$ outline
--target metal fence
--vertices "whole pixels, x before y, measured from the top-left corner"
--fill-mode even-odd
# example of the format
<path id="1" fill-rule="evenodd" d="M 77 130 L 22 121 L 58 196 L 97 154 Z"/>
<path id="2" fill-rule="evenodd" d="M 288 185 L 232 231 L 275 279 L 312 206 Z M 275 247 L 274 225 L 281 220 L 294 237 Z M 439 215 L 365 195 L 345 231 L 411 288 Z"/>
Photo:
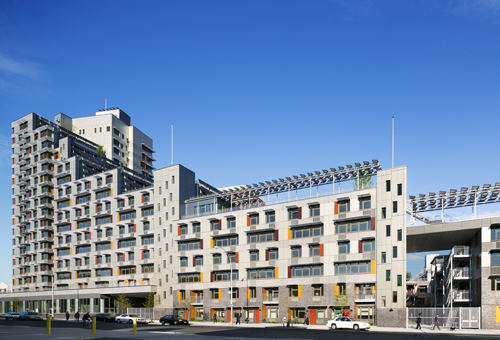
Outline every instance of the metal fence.
<path id="1" fill-rule="evenodd" d="M 150 321 L 157 320 L 166 315 L 170 315 L 173 314 L 172 309 L 164 308 L 153 308 L 155 309 L 147 308 L 127 308 L 127 314 L 132 315 L 136 315 L 141 318 L 144 318 Z"/>
<path id="2" fill-rule="evenodd" d="M 445 308 L 441 307 L 433 308 L 421 308 L 415 307 L 411 308 L 407 308 L 407 313 L 406 328 L 412 328 L 416 327 L 419 314 L 421 318 L 421 326 L 424 328 L 433 328 L 435 317 L 438 316 L 439 323 L 439 327 L 448 329 L 452 328 L 459 329 L 465 328 L 476 329 L 481 329 L 480 320 L 480 307 L 465 307 Z"/>

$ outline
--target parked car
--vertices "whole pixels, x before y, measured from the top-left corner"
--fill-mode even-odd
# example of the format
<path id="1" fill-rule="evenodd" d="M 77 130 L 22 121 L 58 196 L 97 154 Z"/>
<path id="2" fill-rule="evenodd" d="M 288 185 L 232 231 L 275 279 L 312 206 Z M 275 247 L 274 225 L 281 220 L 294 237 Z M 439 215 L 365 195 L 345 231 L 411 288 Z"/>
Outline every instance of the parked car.
<path id="1" fill-rule="evenodd" d="M 43 320 L 42 316 L 36 312 L 21 312 L 19 315 L 19 320 L 27 320 L 31 321 L 38 320 Z"/>
<path id="2" fill-rule="evenodd" d="M 147 320 L 144 318 L 140 318 L 140 317 L 136 315 L 123 314 L 114 318 L 117 323 L 127 322 L 129 323 L 133 323 L 133 319 L 137 319 L 136 323 L 147 323 Z"/>
<path id="3" fill-rule="evenodd" d="M 334 320 L 329 320 L 327 323 L 327 327 L 328 327 L 333 330 L 338 329 L 343 329 L 364 330 L 368 330 L 371 326 L 367 323 L 355 320 L 352 320 L 348 317 L 339 317 Z"/>
<path id="4" fill-rule="evenodd" d="M 106 323 L 111 322 L 115 322 L 115 318 L 110 315 L 111 314 L 105 313 L 98 313 L 100 314 L 96 314 L 91 318 L 95 317 L 97 322 L 104 322 Z"/>
<path id="5" fill-rule="evenodd" d="M 173 315 L 166 315 L 159 319 L 159 320 L 162 325 L 168 324 L 173 325 L 189 325 L 189 321 L 184 319 L 179 319 Z"/>
<path id="6" fill-rule="evenodd" d="M 17 312 L 9 312 L 4 316 L 6 320 L 19 320 L 19 313 Z"/>

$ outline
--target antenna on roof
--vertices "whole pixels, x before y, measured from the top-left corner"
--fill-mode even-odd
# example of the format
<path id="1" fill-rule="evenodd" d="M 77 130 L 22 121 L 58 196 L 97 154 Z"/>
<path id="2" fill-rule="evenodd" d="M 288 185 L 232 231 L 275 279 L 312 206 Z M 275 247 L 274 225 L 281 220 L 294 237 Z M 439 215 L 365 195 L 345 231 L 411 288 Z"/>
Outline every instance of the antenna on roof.
<path id="1" fill-rule="evenodd" d="M 105 98 L 105 111 L 107 108 L 107 98 Z"/>
<path id="2" fill-rule="evenodd" d="M 173 149 L 174 151 L 173 146 L 173 122 L 171 125 L 171 165 L 175 164 L 173 162 Z"/>

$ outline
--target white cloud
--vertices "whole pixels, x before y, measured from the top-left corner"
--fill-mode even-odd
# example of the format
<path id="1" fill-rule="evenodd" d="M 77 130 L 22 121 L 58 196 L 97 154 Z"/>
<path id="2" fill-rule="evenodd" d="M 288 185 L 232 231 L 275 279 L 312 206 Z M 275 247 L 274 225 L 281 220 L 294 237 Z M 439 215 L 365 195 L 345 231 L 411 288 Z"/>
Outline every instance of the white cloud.
<path id="1" fill-rule="evenodd" d="M 496 0 L 477 0 L 473 1 L 467 0 L 462 0 L 455 3 L 452 9 L 453 12 L 460 15 L 473 18 L 473 19 L 483 21 L 491 21 L 500 22 L 500 1 Z"/>
<path id="2" fill-rule="evenodd" d="M 12 163 L 11 154 L 12 154 L 11 143 L 10 138 L 0 133 L 0 166 L 4 167 L 6 166 L 10 167 L 11 163 Z"/>
<path id="3" fill-rule="evenodd" d="M 22 77 L 34 80 L 39 80 L 43 75 L 43 71 L 41 65 L 31 62 L 23 62 L 15 60 L 4 55 L 0 53 L 0 74 L 2 77 Z"/>
<path id="4" fill-rule="evenodd" d="M 51 93 L 46 83 L 46 73 L 44 67 L 40 64 L 29 61 L 23 61 L 12 58 L 4 54 L 0 53 L 0 95 L 11 97 L 13 95 L 17 97 L 20 96 L 26 98 L 27 96 L 34 97 L 44 96 Z"/>

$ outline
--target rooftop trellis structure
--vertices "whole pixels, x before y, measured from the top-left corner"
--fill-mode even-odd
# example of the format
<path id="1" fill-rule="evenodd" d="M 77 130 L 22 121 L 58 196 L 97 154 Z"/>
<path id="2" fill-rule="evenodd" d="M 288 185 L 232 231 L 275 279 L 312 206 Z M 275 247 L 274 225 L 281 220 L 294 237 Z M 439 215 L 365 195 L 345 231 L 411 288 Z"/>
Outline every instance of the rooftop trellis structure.
<path id="1" fill-rule="evenodd" d="M 372 162 L 364 161 L 363 164 L 359 163 L 355 163 L 355 165 L 338 166 L 338 168 L 330 168 L 330 170 L 315 171 L 314 173 L 308 172 L 307 175 L 303 174 L 296 176 L 281 178 L 274 180 L 262 182 L 258 184 L 247 185 L 220 190 L 213 192 L 207 196 L 214 197 L 218 197 L 229 202 L 231 206 L 236 205 L 243 205 L 250 204 L 260 199 L 260 197 L 276 194 L 288 192 L 292 190 L 305 189 L 329 184 L 333 184 L 356 179 L 366 176 L 371 176 L 376 175 L 381 168 L 378 160 L 372 160 Z"/>
<path id="2" fill-rule="evenodd" d="M 480 204 L 495 203 L 500 203 L 500 182 L 496 182 L 494 186 L 485 183 L 482 188 L 478 186 L 472 186 L 472 188 L 462 187 L 460 190 L 452 189 L 448 192 L 440 190 L 438 194 L 431 192 L 427 195 L 423 194 L 419 194 L 418 197 L 410 195 L 408 202 L 408 213 L 414 215 L 418 213 L 434 211 L 462 207 L 472 206 L 474 209 L 474 218 L 476 214 L 476 205 Z"/>

